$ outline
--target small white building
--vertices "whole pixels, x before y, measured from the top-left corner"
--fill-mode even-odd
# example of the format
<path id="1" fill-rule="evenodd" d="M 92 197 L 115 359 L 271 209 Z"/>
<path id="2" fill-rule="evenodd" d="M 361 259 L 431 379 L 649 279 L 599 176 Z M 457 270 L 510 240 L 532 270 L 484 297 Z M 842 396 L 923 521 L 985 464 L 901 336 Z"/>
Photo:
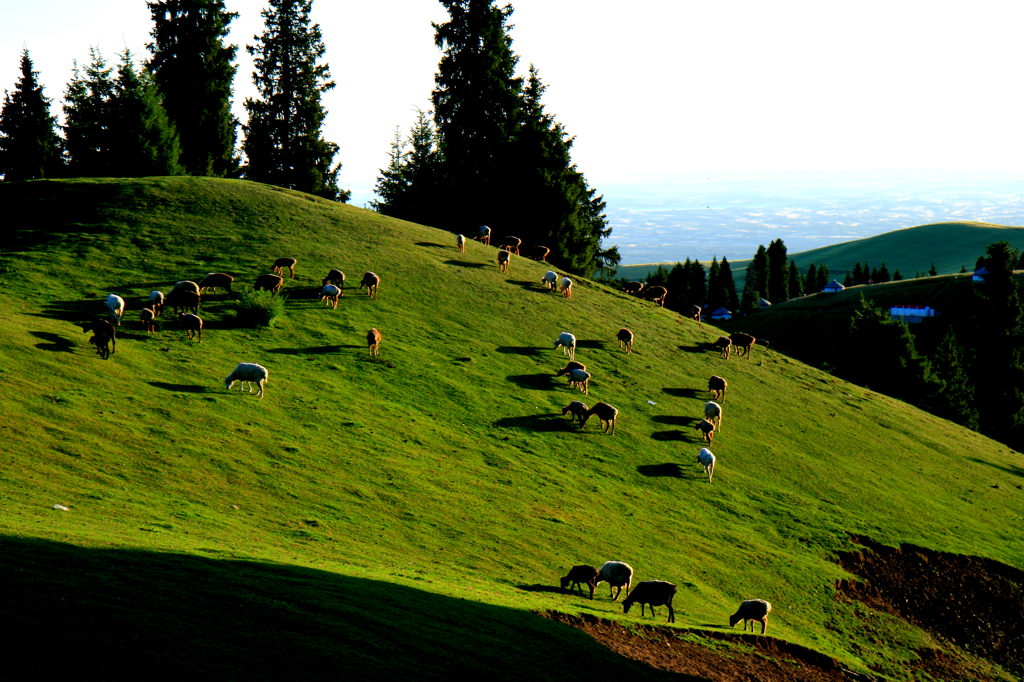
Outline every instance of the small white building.
<path id="1" fill-rule="evenodd" d="M 846 288 L 840 283 L 834 279 L 824 287 L 822 291 L 825 293 L 837 293 L 842 291 Z"/>
<path id="2" fill-rule="evenodd" d="M 732 320 L 733 314 L 729 310 L 723 307 L 719 307 L 710 313 L 710 320 Z"/>
<path id="3" fill-rule="evenodd" d="M 913 323 L 920 322 L 927 318 L 935 317 L 937 313 L 934 309 L 929 306 L 898 305 L 890 307 L 889 313 L 891 318 L 896 319 L 900 319 L 908 323 Z"/>
<path id="4" fill-rule="evenodd" d="M 972 282 L 984 282 L 985 278 L 989 273 L 986 267 L 982 266 L 975 270 L 972 276 Z"/>

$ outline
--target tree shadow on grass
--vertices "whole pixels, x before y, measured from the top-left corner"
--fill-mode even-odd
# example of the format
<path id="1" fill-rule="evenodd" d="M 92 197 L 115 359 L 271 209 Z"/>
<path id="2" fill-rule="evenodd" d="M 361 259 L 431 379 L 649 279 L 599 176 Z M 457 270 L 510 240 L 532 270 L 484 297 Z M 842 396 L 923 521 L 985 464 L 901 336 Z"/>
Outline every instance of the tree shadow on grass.
<path id="1" fill-rule="evenodd" d="M 34 344 L 36 348 L 42 350 L 52 352 L 72 352 L 75 345 L 71 340 L 60 335 L 48 332 L 36 331 L 30 331 L 29 334 L 46 342 Z"/>
<path id="2" fill-rule="evenodd" d="M 658 441 L 681 442 L 696 442 L 696 438 L 682 431 L 676 430 L 670 431 L 652 432 L 651 438 Z"/>
<path id="3" fill-rule="evenodd" d="M 542 413 L 540 414 L 501 418 L 493 422 L 493 426 L 501 428 L 513 428 L 537 432 L 556 432 L 575 431 L 571 422 L 559 414 Z"/>
<path id="4" fill-rule="evenodd" d="M 342 348 L 365 349 L 366 345 L 329 345 L 313 347 L 297 348 L 275 348 L 267 349 L 269 353 L 292 355 L 308 355 L 338 353 Z"/>
<path id="5" fill-rule="evenodd" d="M 178 384 L 156 381 L 149 381 L 149 385 L 169 391 L 192 393 L 202 393 L 213 392 L 213 389 L 203 385 L 185 384 Z"/>
<path id="6" fill-rule="evenodd" d="M 446 260 L 443 264 L 453 265 L 453 266 L 469 268 L 481 268 L 489 266 L 491 263 L 470 262 L 454 260 Z"/>
<path id="7" fill-rule="evenodd" d="M 507 354 L 512 354 L 528 356 L 539 356 L 543 350 L 547 348 L 533 347 L 500 346 L 495 348 L 496 352 Z"/>
<path id="8" fill-rule="evenodd" d="M 558 586 L 552 585 L 530 584 L 520 584 L 515 585 L 516 589 L 532 593 L 565 594 L 572 594 L 571 590 L 565 590 Z"/>
<path id="9" fill-rule="evenodd" d="M 641 465 L 637 467 L 637 472 L 644 476 L 653 477 L 664 477 L 683 478 L 684 476 L 681 467 L 678 463 L 664 463 L 662 464 Z"/>
<path id="10" fill-rule="evenodd" d="M 437 243 L 433 242 L 416 242 L 417 246 L 425 247 L 438 248 L 446 249 L 451 247 Z"/>
<path id="11" fill-rule="evenodd" d="M 511 375 L 506 378 L 511 381 L 521 388 L 533 390 L 549 390 L 554 388 L 553 375 L 545 373 L 541 374 Z"/>
<path id="12" fill-rule="evenodd" d="M 703 396 L 701 395 L 706 395 L 707 392 L 700 389 L 668 387 L 662 388 L 662 392 L 675 397 L 692 398 L 698 398 Z"/>
<path id="13" fill-rule="evenodd" d="M 966 459 L 978 463 L 983 464 L 1019 477 L 1024 477 L 1024 468 L 1017 466 L 1003 466 L 983 459 L 970 457 Z"/>
<path id="14" fill-rule="evenodd" d="M 699 420 L 698 418 L 673 415 L 656 415 L 651 418 L 655 423 L 685 427 L 688 426 L 693 427 Z"/>

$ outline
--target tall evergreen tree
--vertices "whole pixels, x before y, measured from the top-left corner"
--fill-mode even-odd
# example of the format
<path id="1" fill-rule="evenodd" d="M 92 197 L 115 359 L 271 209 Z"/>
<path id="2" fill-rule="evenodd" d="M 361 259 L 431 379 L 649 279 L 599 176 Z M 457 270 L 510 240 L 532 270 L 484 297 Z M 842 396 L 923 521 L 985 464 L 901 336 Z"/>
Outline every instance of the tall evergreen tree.
<path id="1" fill-rule="evenodd" d="M 975 430 L 978 428 L 977 411 L 974 406 L 974 385 L 969 374 L 968 363 L 965 350 L 960 344 L 952 327 L 949 327 L 931 357 L 931 365 L 935 370 L 935 376 L 941 389 L 929 396 L 925 406 L 935 414 Z"/>
<path id="2" fill-rule="evenodd" d="M 788 298 L 796 298 L 804 295 L 805 285 L 804 281 L 797 268 L 795 261 L 790 259 L 787 277 L 787 284 Z"/>
<path id="3" fill-rule="evenodd" d="M 66 90 L 64 107 L 65 119 L 64 129 L 66 161 L 69 175 L 81 177 L 112 176 L 118 175 L 114 163 L 113 145 L 120 132 L 121 121 L 116 120 L 114 114 L 115 82 L 112 73 L 113 69 L 107 64 L 100 51 L 95 47 L 90 49 L 89 63 L 82 69 L 76 63 Z"/>
<path id="4" fill-rule="evenodd" d="M 61 142 L 56 131 L 56 120 L 50 111 L 50 100 L 45 97 L 27 49 L 22 52 L 20 63 L 21 76 L 13 92 L 5 91 L 3 107 L 0 111 L 0 172 L 7 181 L 49 177 L 59 174 L 62 170 L 61 151 Z"/>
<path id="5" fill-rule="evenodd" d="M 238 162 L 235 152 L 236 122 L 231 112 L 232 84 L 237 67 L 234 63 L 237 47 L 225 44 L 230 24 L 238 15 L 225 10 L 225 0 L 155 0 L 147 3 L 154 23 L 148 47 L 152 55 L 148 65 L 163 98 L 166 110 L 179 136 L 182 152 L 181 160 L 188 173 L 195 175 L 227 176 L 237 172 Z"/>
<path id="6" fill-rule="evenodd" d="M 391 148 L 389 166 L 382 170 L 374 189 L 380 200 L 371 204 L 374 209 L 384 214 L 423 224 L 433 225 L 440 224 L 439 206 L 435 203 L 439 190 L 439 178 L 442 166 L 438 148 L 438 137 L 429 112 L 418 110 L 416 121 L 404 141 L 397 129 Z"/>
<path id="7" fill-rule="evenodd" d="M 269 7 L 262 12 L 265 24 L 263 35 L 256 37 L 256 45 L 246 47 L 255 60 L 253 78 L 259 93 L 259 99 L 247 99 L 245 103 L 249 116 L 243 148 L 248 161 L 243 171 L 248 178 L 347 202 L 351 193 L 339 191 L 336 180 L 341 166 L 332 164 L 339 146 L 322 138 L 322 129 L 327 113 L 322 104 L 322 95 L 336 85 L 330 78 L 329 67 L 322 61 L 326 50 L 319 25 L 311 22 L 312 0 L 269 0 Z"/>
<path id="8" fill-rule="evenodd" d="M 753 312 L 759 308 L 761 298 L 766 296 L 768 284 L 768 263 L 767 250 L 760 244 L 753 258 L 746 269 L 745 278 L 740 308 L 745 313 Z"/>
<path id="9" fill-rule="evenodd" d="M 185 172 L 179 162 L 181 152 L 178 137 L 169 119 L 156 86 L 150 74 L 142 69 L 136 70 L 132 54 L 126 49 L 119 64 L 113 103 L 113 117 L 118 122 L 117 132 L 112 141 L 113 166 L 119 176 L 134 177 L 161 175 L 179 175 Z"/>
<path id="10" fill-rule="evenodd" d="M 725 299 L 723 288 L 723 284 L 720 273 L 721 269 L 716 257 L 714 257 L 708 269 L 707 288 L 707 304 L 710 311 L 714 310 L 725 305 L 724 301 Z"/>
<path id="11" fill-rule="evenodd" d="M 781 238 L 771 242 L 766 250 L 767 262 L 766 288 L 762 291 L 762 295 L 766 296 L 768 300 L 774 303 L 781 303 L 789 299 L 788 284 L 788 259 L 786 246 Z"/>
<path id="12" fill-rule="evenodd" d="M 728 261 L 724 256 L 720 264 L 720 278 L 725 294 L 725 300 L 724 305 L 730 310 L 735 312 L 739 310 L 739 300 L 736 289 L 735 280 L 731 270 L 731 266 Z"/>

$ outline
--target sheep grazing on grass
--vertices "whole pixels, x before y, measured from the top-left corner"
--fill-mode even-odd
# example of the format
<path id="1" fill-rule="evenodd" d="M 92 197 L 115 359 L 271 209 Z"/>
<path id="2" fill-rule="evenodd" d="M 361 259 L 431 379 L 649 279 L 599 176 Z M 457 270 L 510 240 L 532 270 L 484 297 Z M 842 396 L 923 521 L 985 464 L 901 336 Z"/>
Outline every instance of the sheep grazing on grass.
<path id="1" fill-rule="evenodd" d="M 110 346 L 113 337 L 103 333 L 96 333 L 89 338 L 89 343 L 95 346 L 98 355 L 104 360 L 108 359 L 111 353 Z"/>
<path id="2" fill-rule="evenodd" d="M 200 293 L 200 286 L 196 282 L 189 280 L 177 281 L 172 288 L 172 292 L 179 290 L 191 291 L 196 293 Z"/>
<path id="3" fill-rule="evenodd" d="M 732 348 L 732 343 L 729 337 L 723 337 L 719 337 L 719 338 L 711 344 L 712 348 L 720 350 L 721 356 L 727 360 L 730 356 Z"/>
<path id="4" fill-rule="evenodd" d="M 276 274 L 261 274 L 255 280 L 253 286 L 253 291 L 268 291 L 275 294 L 280 291 L 283 286 L 284 278 Z"/>
<path id="5" fill-rule="evenodd" d="M 148 300 L 149 304 L 149 308 L 153 311 L 156 316 L 160 315 L 164 306 L 165 297 L 162 292 L 155 290 L 150 292 Z"/>
<path id="6" fill-rule="evenodd" d="M 511 252 L 503 250 L 500 250 L 497 255 L 497 260 L 498 266 L 500 271 L 507 273 L 509 268 L 510 260 L 511 256 Z"/>
<path id="7" fill-rule="evenodd" d="M 576 588 L 582 595 L 582 585 L 587 585 L 589 589 L 589 598 L 593 599 L 597 580 L 599 573 L 597 569 L 589 565 L 575 565 L 570 570 L 568 574 L 560 579 L 560 585 L 563 590 Z"/>
<path id="8" fill-rule="evenodd" d="M 643 293 L 642 297 L 647 300 L 657 303 L 662 307 L 664 307 L 665 301 L 668 293 L 666 288 L 661 286 L 655 286 L 649 288 Z"/>
<path id="9" fill-rule="evenodd" d="M 621 347 L 624 348 L 627 354 L 632 352 L 632 350 L 634 339 L 634 333 L 627 328 L 620 328 L 616 335 L 616 337 Z"/>
<path id="10" fill-rule="evenodd" d="M 238 364 L 225 380 L 226 389 L 230 390 L 232 386 L 235 382 L 239 382 L 240 391 L 244 389 L 245 384 L 249 383 L 249 392 L 253 392 L 253 385 L 258 386 L 258 397 L 262 398 L 264 394 L 264 387 L 268 380 L 269 374 L 268 370 L 264 367 L 255 363 L 243 363 Z"/>
<path id="11" fill-rule="evenodd" d="M 546 259 L 550 253 L 550 248 L 545 246 L 537 245 L 529 248 L 526 252 L 527 257 L 528 257 L 539 262 L 546 262 Z"/>
<path id="12" fill-rule="evenodd" d="M 156 313 L 150 308 L 144 308 L 140 310 L 140 320 L 145 331 L 150 334 L 155 332 L 155 323 Z"/>
<path id="13" fill-rule="evenodd" d="M 668 607 L 668 623 L 675 622 L 672 600 L 676 593 L 677 588 L 675 584 L 665 581 L 653 580 L 640 582 L 623 601 L 624 614 L 628 613 L 634 603 L 641 603 L 641 616 L 645 615 L 645 606 L 650 606 L 652 613 L 652 618 L 656 616 L 654 607 L 663 605 Z"/>
<path id="14" fill-rule="evenodd" d="M 752 347 L 757 343 L 757 339 L 751 335 L 744 333 L 732 333 L 729 337 L 731 343 L 737 350 L 738 355 L 749 358 L 751 353 Z M 766 345 L 767 341 L 761 340 L 762 345 Z"/>
<path id="15" fill-rule="evenodd" d="M 337 308 L 341 290 L 339 287 L 332 284 L 327 284 L 322 287 L 320 293 L 321 301 L 325 301 L 327 305 L 335 309 Z"/>
<path id="16" fill-rule="evenodd" d="M 111 294 L 106 298 L 105 305 L 109 312 L 113 314 L 116 320 L 116 325 L 120 327 L 125 308 L 125 303 L 123 298 L 115 294 Z"/>
<path id="17" fill-rule="evenodd" d="M 295 267 L 297 263 L 297 259 L 288 257 L 282 257 L 275 260 L 272 269 L 273 273 L 283 276 L 285 268 L 290 271 L 290 277 L 294 279 L 295 277 Z"/>
<path id="18" fill-rule="evenodd" d="M 734 627 L 736 623 L 743 619 L 745 632 L 749 623 L 752 634 L 754 631 L 754 622 L 760 622 L 762 626 L 761 635 L 765 633 L 767 624 L 768 616 L 772 609 L 771 604 L 767 601 L 762 599 L 744 600 L 739 606 L 737 611 L 729 617 L 729 623 L 730 627 Z"/>
<path id="19" fill-rule="evenodd" d="M 727 382 L 725 378 L 717 375 L 712 375 L 708 381 L 708 390 L 717 401 L 724 402 L 727 389 Z"/>
<path id="20" fill-rule="evenodd" d="M 714 455 L 708 448 L 701 448 L 701 449 L 697 456 L 697 463 L 703 466 L 710 482 L 712 481 L 716 460 Z"/>
<path id="21" fill-rule="evenodd" d="M 166 305 L 170 306 L 176 315 L 183 311 L 198 314 L 201 303 L 201 295 L 196 291 L 186 288 L 175 288 L 166 296 Z"/>
<path id="22" fill-rule="evenodd" d="M 713 401 L 707 401 L 704 406 L 704 418 L 714 424 L 716 429 L 720 432 L 722 429 L 722 421 L 723 411 L 721 406 L 717 403 Z"/>
<path id="23" fill-rule="evenodd" d="M 715 429 L 714 424 L 706 419 L 702 419 L 694 426 L 695 430 L 701 431 L 704 439 L 709 446 L 712 442 Z"/>
<path id="24" fill-rule="evenodd" d="M 372 328 L 367 333 L 367 340 L 370 356 L 379 356 L 379 347 L 382 337 L 381 333 L 376 328 Z"/>
<path id="25" fill-rule="evenodd" d="M 569 385 L 578 389 L 585 394 L 589 394 L 589 381 L 591 377 L 590 373 L 581 369 L 574 369 L 569 372 Z"/>
<path id="26" fill-rule="evenodd" d="M 690 307 L 690 317 L 695 320 L 698 324 L 702 324 L 702 309 L 700 305 L 695 304 Z"/>
<path id="27" fill-rule="evenodd" d="M 520 248 L 522 244 L 522 239 L 514 236 L 507 236 L 503 242 L 500 248 L 516 255 L 520 255 Z"/>
<path id="28" fill-rule="evenodd" d="M 645 286 L 645 282 L 632 281 L 634 282 L 629 282 L 624 286 L 623 291 L 628 294 L 631 295 L 639 296 Z"/>
<path id="29" fill-rule="evenodd" d="M 586 366 L 583 364 L 573 360 L 568 362 L 565 367 L 564 367 L 557 372 L 555 376 L 562 376 L 570 374 L 574 370 L 581 370 L 586 371 Z M 571 384 L 571 377 L 569 381 Z"/>
<path id="30" fill-rule="evenodd" d="M 563 277 L 561 281 L 560 287 L 560 291 L 563 297 L 567 298 L 571 298 L 573 295 L 572 287 L 573 283 L 571 279 L 567 277 Z"/>
<path id="31" fill-rule="evenodd" d="M 603 432 L 614 434 L 618 412 L 617 408 L 603 402 L 599 402 L 585 413 L 580 428 L 582 429 L 591 416 L 596 414 L 598 416 Z"/>
<path id="32" fill-rule="evenodd" d="M 553 271 L 547 271 L 541 279 L 541 284 L 550 292 L 556 291 L 557 274 Z"/>
<path id="33" fill-rule="evenodd" d="M 554 344 L 553 349 L 562 348 L 563 354 L 567 354 L 572 359 L 574 359 L 576 348 L 576 338 L 573 334 L 566 332 L 562 332 L 559 336 Z"/>
<path id="34" fill-rule="evenodd" d="M 235 278 L 229 274 L 223 273 L 208 273 L 199 283 L 199 294 L 208 289 L 214 289 L 221 288 L 226 289 L 228 293 L 232 293 L 232 284 Z"/>
<path id="35" fill-rule="evenodd" d="M 571 422 L 578 422 L 581 429 L 583 425 L 585 414 L 589 408 L 586 404 L 580 401 L 572 401 L 570 404 L 563 408 L 562 413 L 563 416 L 569 413 Z"/>
<path id="36" fill-rule="evenodd" d="M 116 351 L 116 329 L 112 322 L 104 318 L 98 318 L 83 326 L 83 333 L 91 333 L 95 336 L 100 337 L 106 337 L 111 348 L 108 355 Z M 89 343 L 93 343 L 91 338 Z"/>
<path id="37" fill-rule="evenodd" d="M 478 230 L 477 235 L 475 238 L 483 244 L 489 245 L 491 240 L 491 228 L 485 225 L 481 225 Z"/>
<path id="38" fill-rule="evenodd" d="M 457 249 L 460 253 L 464 253 L 466 249 L 466 239 L 464 235 L 460 234 L 456 234 L 456 243 Z"/>
<path id="39" fill-rule="evenodd" d="M 623 587 L 625 587 L 627 596 L 629 595 L 634 570 L 629 564 L 619 561 L 607 561 L 602 565 L 598 571 L 598 575 L 594 583 L 595 586 L 602 582 L 608 582 L 610 590 L 609 596 L 614 600 L 618 599 Z M 612 590 L 617 588 L 613 597 Z"/>
<path id="40" fill-rule="evenodd" d="M 365 288 L 368 297 L 376 299 L 377 295 L 377 290 L 380 283 L 380 278 L 376 273 L 367 271 L 363 275 L 360 282 L 360 288 Z"/>
<path id="41" fill-rule="evenodd" d="M 342 289 L 342 297 L 343 295 L 343 288 L 346 277 L 344 273 L 339 269 L 330 269 L 327 274 L 322 280 L 322 287 L 328 284 L 332 284 Z"/>
<path id="42" fill-rule="evenodd" d="M 204 324 L 202 319 L 195 314 L 187 313 L 180 313 L 179 320 L 186 332 L 186 339 L 191 340 L 197 338 L 200 343 L 202 342 L 202 333 Z"/>

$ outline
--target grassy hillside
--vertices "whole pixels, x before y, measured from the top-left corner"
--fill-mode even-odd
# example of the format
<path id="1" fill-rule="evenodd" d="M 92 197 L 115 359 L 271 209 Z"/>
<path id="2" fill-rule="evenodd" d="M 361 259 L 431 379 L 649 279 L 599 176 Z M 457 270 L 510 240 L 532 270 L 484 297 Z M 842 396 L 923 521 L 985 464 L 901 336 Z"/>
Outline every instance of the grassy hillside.
<path id="1" fill-rule="evenodd" d="M 450 234 L 280 189 L 239 181 L 180 178 L 0 184 L 0 199 L 12 220 L 0 262 L 0 377 L 6 396 L 0 404 L 0 525 L 10 598 L 3 607 L 13 652 L 42 666 L 97 673 L 115 668 L 275 678 L 298 672 L 327 677 L 350 671 L 440 679 L 455 671 L 510 678 L 656 677 L 662 673 L 613 653 L 578 631 L 531 613 L 555 611 L 622 622 L 630 633 L 651 620 L 610 601 L 603 585 L 594 601 L 561 593 L 556 582 L 574 563 L 630 562 L 638 579 L 676 582 L 676 626 L 688 642 L 705 645 L 709 655 L 750 650 L 749 638 L 720 636 L 740 599 L 763 597 L 774 604 L 769 634 L 838 659 L 844 667 L 901 680 L 928 649 L 949 649 L 948 643 L 914 624 L 838 595 L 839 553 L 856 549 L 851 533 L 891 546 L 904 542 L 1024 568 L 1022 464 L 1019 453 L 889 398 L 855 387 L 771 351 L 728 362 L 703 349 L 720 331 L 583 280 L 569 300 L 544 292 L 539 283 L 546 266 L 516 258 L 508 275 L 496 271 L 494 249 L 473 242 L 459 255 Z M 216 293 L 203 304 L 207 332 L 201 344 L 188 341 L 167 314 L 153 337 L 140 331 L 137 312 L 147 292 L 218 270 L 237 275 L 240 290 L 282 255 L 298 258 L 297 277 L 285 284 L 286 314 L 270 329 L 239 327 L 231 297 Z M 621 410 L 617 434 L 571 428 L 559 410 L 580 395 L 553 375 L 566 359 L 551 347 L 560 331 L 573 331 L 592 377 L 589 404 L 606 400 Z M 694 461 L 700 447 L 693 429 L 712 373 L 730 380 L 713 485 Z M 98 359 L 78 324 L 99 312 L 108 292 L 128 301 L 126 328 L 110 361 Z M 367 269 L 382 276 L 377 301 L 349 287 L 337 310 L 325 308 L 314 294 L 331 266 L 345 270 L 351 287 Z M 259 362 L 270 370 L 265 399 L 224 390 L 223 379 L 239 361 Z M 618 351 L 614 334 L 623 325 L 637 333 L 634 354 Z M 373 326 L 383 333 L 380 359 L 367 356 L 364 333 Z M 987 677 L 1011 679 L 997 667 L 984 667 Z"/>
<path id="2" fill-rule="evenodd" d="M 962 267 L 972 272 L 977 257 L 983 255 L 987 246 L 998 241 L 1007 241 L 1017 249 L 1024 249 L 1024 227 L 1011 227 L 979 222 L 951 222 L 926 225 L 897 230 L 867 238 L 837 244 L 790 255 L 803 273 L 812 264 L 825 264 L 840 282 L 846 272 L 852 270 L 855 263 L 866 262 L 876 268 L 884 262 L 891 273 L 898 270 L 906 277 L 929 272 L 933 263 L 939 274 L 959 273 Z M 619 275 L 630 280 L 644 280 L 659 264 L 619 266 Z M 730 261 L 738 286 L 742 287 L 742 279 L 748 260 Z M 664 267 L 669 268 L 675 263 L 665 263 Z"/>

